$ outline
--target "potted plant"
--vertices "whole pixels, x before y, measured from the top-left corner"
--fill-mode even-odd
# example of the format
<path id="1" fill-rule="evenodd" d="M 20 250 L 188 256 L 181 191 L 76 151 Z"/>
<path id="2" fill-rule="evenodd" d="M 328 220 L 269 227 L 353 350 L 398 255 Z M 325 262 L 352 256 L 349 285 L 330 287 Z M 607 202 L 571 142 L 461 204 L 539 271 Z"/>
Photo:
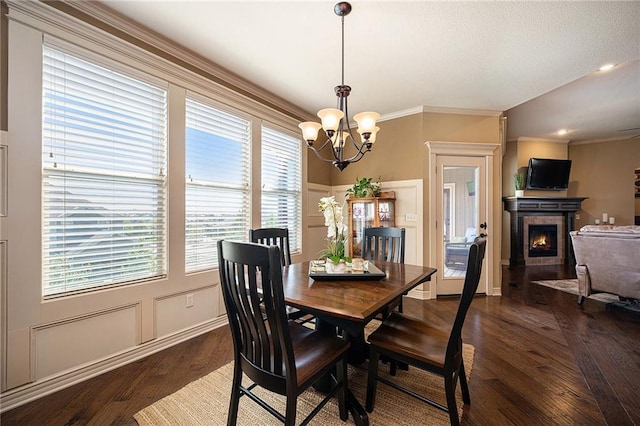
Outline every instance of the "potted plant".
<path id="1" fill-rule="evenodd" d="M 346 254 L 345 250 L 346 234 L 346 227 L 343 222 L 343 215 L 342 213 L 343 207 L 338 205 L 334 196 L 321 198 L 318 208 L 325 218 L 325 226 L 327 226 L 327 245 L 321 255 L 327 259 L 326 268 L 327 273 L 341 273 L 346 271 L 346 263 L 351 263 L 351 259 Z"/>
<path id="2" fill-rule="evenodd" d="M 381 191 L 381 187 L 379 183 L 380 176 L 377 183 L 372 183 L 373 178 L 356 178 L 356 181 L 354 185 L 346 191 L 348 196 L 356 198 L 372 197 L 376 197 L 380 195 Z"/>
<path id="3" fill-rule="evenodd" d="M 524 195 L 525 181 L 525 174 L 522 172 L 518 172 L 513 175 L 513 181 L 515 189 L 515 196 L 518 197 L 523 197 Z"/>

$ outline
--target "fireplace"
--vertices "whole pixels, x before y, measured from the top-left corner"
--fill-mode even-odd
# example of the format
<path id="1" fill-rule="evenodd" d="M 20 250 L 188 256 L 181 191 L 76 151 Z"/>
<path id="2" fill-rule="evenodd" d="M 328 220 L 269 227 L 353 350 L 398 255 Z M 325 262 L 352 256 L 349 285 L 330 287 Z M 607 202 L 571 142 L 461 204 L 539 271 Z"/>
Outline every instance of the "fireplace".
<path id="1" fill-rule="evenodd" d="M 558 226 L 555 224 L 549 225 L 529 224 L 528 255 L 530 257 L 553 257 L 558 256 Z"/>
<path id="2" fill-rule="evenodd" d="M 579 211 L 582 203 L 587 197 L 553 197 L 527 196 L 525 197 L 503 197 L 504 209 L 510 213 L 510 254 L 509 267 L 528 265 L 547 265 L 561 263 L 569 265 L 576 264 L 571 245 L 569 232 L 575 229 L 575 212 Z M 547 250 L 547 245 L 543 246 L 536 242 L 536 253 L 530 253 L 530 230 L 529 225 L 549 225 L 554 227 L 556 234 L 555 246 L 556 254 L 551 254 L 552 250 Z"/>

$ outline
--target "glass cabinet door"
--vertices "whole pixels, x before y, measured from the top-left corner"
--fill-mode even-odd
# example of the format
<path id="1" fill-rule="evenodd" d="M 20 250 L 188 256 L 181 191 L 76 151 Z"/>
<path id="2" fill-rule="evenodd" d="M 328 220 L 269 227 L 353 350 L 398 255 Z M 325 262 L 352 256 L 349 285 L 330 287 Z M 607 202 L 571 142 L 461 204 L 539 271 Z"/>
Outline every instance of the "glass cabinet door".
<path id="1" fill-rule="evenodd" d="M 353 202 L 352 207 L 351 230 L 352 234 L 351 243 L 351 257 L 361 257 L 362 253 L 362 237 L 364 228 L 373 226 L 374 218 L 374 207 L 373 202 Z"/>
<path id="2" fill-rule="evenodd" d="M 362 241 L 364 229 L 370 227 L 391 227 L 395 226 L 395 197 L 391 198 L 382 198 L 368 198 L 349 200 L 349 212 L 350 216 L 349 221 L 350 233 L 351 237 L 349 241 L 350 247 L 349 253 L 351 257 L 362 257 Z"/>
<path id="3" fill-rule="evenodd" d="M 393 227 L 395 214 L 394 209 L 394 203 L 391 201 L 386 201 L 378 200 L 378 226 L 383 227 Z"/>

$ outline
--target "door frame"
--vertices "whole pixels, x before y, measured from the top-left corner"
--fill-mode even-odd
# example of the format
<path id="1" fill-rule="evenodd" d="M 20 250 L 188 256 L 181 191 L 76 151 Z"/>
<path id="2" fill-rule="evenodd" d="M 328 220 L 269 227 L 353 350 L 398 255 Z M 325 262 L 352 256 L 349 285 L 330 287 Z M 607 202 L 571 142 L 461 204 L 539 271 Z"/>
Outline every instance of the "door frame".
<path id="1" fill-rule="evenodd" d="M 485 180 L 486 184 L 485 199 L 485 215 L 487 219 L 489 239 L 488 237 L 485 255 L 485 262 L 479 287 L 486 295 L 500 295 L 495 290 L 493 285 L 495 268 L 494 253 L 495 241 L 499 238 L 502 225 L 498 220 L 494 220 L 494 176 L 495 157 L 499 152 L 500 144 L 465 142 L 429 141 L 425 143 L 429 152 L 429 163 L 428 228 L 430 237 L 437 235 L 437 199 L 438 189 L 437 168 L 437 156 L 483 157 L 485 164 Z M 444 242 L 434 238 L 429 238 L 429 265 L 436 265 L 438 250 L 442 251 Z M 429 298 L 436 298 L 438 281 L 440 274 L 432 277 L 432 290 Z"/>

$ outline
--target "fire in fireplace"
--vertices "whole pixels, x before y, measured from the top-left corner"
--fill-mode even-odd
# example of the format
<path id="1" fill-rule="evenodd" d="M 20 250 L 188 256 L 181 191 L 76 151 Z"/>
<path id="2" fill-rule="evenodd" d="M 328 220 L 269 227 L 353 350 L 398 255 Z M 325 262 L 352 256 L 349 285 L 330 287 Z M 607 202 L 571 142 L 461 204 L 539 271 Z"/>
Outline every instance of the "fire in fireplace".
<path id="1" fill-rule="evenodd" d="M 557 225 L 547 225 L 529 224 L 529 257 L 550 257 L 558 255 L 558 250 Z"/>

